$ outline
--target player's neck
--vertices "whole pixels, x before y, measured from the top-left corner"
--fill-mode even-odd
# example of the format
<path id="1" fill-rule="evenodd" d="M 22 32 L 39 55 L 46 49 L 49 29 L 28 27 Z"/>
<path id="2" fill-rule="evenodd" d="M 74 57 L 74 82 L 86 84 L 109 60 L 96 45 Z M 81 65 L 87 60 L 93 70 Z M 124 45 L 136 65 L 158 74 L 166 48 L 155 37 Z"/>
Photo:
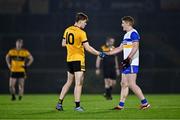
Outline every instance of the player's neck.
<path id="1" fill-rule="evenodd" d="M 16 50 L 21 50 L 23 48 L 17 48 L 16 46 Z"/>
<path id="2" fill-rule="evenodd" d="M 132 30 L 134 28 L 132 27 L 131 26 L 127 28 L 126 32 L 128 32 Z"/>
<path id="3" fill-rule="evenodd" d="M 81 25 L 77 23 L 75 23 L 74 26 L 80 28 L 81 30 Z"/>

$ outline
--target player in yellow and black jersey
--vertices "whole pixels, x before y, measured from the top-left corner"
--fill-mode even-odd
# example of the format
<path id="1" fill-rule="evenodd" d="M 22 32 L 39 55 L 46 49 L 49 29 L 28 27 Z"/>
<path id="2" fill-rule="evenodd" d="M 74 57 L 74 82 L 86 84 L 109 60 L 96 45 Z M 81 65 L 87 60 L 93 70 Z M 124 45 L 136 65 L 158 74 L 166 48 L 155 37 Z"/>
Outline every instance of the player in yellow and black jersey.
<path id="1" fill-rule="evenodd" d="M 62 103 L 64 98 L 70 87 L 73 82 L 74 81 L 75 81 L 75 85 L 74 92 L 75 102 L 76 106 L 74 110 L 79 111 L 84 111 L 82 107 L 80 105 L 80 99 L 84 77 L 85 65 L 85 56 L 84 49 L 91 53 L 95 55 L 99 55 L 101 57 L 105 57 L 106 55 L 105 53 L 97 51 L 92 47 L 89 45 L 86 33 L 83 29 L 84 29 L 86 25 L 88 20 L 88 16 L 83 13 L 77 13 L 75 23 L 74 25 L 67 28 L 64 33 L 62 42 L 62 46 L 67 48 L 67 68 L 68 66 L 67 75 L 67 81 L 65 85 L 64 85 L 62 89 L 59 97 L 59 101 L 56 107 L 57 110 L 61 111 L 63 110 Z"/>
<path id="2" fill-rule="evenodd" d="M 10 71 L 10 77 L 9 86 L 10 92 L 12 96 L 12 100 L 16 100 L 15 94 L 16 90 L 15 88 L 17 80 L 18 80 L 19 86 L 18 84 L 19 90 L 19 100 L 21 100 L 24 92 L 24 82 L 26 78 L 26 67 L 30 66 L 32 64 L 33 60 L 33 58 L 31 54 L 28 50 L 22 48 L 23 44 L 23 40 L 22 39 L 18 39 L 16 42 L 16 48 L 9 50 L 8 54 L 6 56 L 6 60 L 8 67 Z"/>
<path id="3" fill-rule="evenodd" d="M 100 73 L 100 66 L 102 61 L 102 69 L 104 78 L 105 88 L 105 92 L 104 96 L 105 96 L 107 100 L 111 100 L 112 98 L 112 92 L 111 92 L 113 87 L 115 86 L 116 82 L 116 76 L 119 76 L 120 72 L 119 73 L 118 61 L 118 57 L 115 55 L 111 55 L 113 56 L 108 56 L 102 59 L 98 56 L 96 60 L 96 74 L 99 75 Z M 101 46 L 101 50 L 104 52 L 108 52 L 114 49 L 115 48 L 114 45 L 115 39 L 111 37 L 108 37 L 106 41 L 105 45 Z"/>

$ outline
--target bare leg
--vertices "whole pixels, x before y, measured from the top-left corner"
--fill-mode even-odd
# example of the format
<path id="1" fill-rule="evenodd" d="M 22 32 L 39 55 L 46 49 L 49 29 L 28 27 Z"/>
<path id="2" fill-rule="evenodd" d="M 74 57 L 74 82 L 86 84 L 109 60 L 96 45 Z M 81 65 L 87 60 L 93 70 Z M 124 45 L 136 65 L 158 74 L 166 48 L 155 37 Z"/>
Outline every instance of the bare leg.
<path id="1" fill-rule="evenodd" d="M 137 74 L 129 74 L 128 76 L 129 86 L 130 88 L 141 101 L 141 105 L 140 109 L 144 110 L 150 108 L 150 103 L 149 105 L 143 94 L 141 89 L 140 88 L 136 83 Z"/>
<path id="2" fill-rule="evenodd" d="M 75 85 L 74 92 L 75 102 L 80 102 L 81 92 L 82 92 L 82 88 L 84 77 L 84 72 L 82 71 L 78 71 L 80 72 L 75 72 Z"/>
<path id="3" fill-rule="evenodd" d="M 59 99 L 62 100 L 63 100 L 69 89 L 73 82 L 74 78 L 74 74 L 71 74 L 69 71 L 67 74 L 67 81 L 63 87 L 60 94 Z"/>
<path id="4" fill-rule="evenodd" d="M 18 82 L 19 83 L 18 88 L 19 86 L 19 99 L 20 101 L 24 93 L 24 85 L 25 79 L 24 78 L 20 78 Z"/>
<path id="5" fill-rule="evenodd" d="M 121 95 L 120 102 L 125 102 L 126 99 L 128 95 L 129 91 L 129 86 L 127 76 L 126 74 L 122 74 L 121 88 L 121 93 L 120 97 Z"/>
<path id="6" fill-rule="evenodd" d="M 104 79 L 105 87 L 105 88 L 109 88 L 109 82 L 107 78 Z"/>
<path id="7" fill-rule="evenodd" d="M 12 96 L 12 100 L 13 100 L 17 99 L 15 97 L 16 91 L 15 87 L 17 79 L 13 78 L 10 77 L 9 83 L 9 87 L 10 93 Z"/>
<path id="8" fill-rule="evenodd" d="M 116 84 L 116 80 L 110 79 L 110 86 L 114 87 Z"/>
<path id="9" fill-rule="evenodd" d="M 137 97 L 141 100 L 145 99 L 144 95 L 143 95 L 142 91 L 138 85 L 136 83 L 137 74 L 128 74 L 128 76 L 129 88 L 134 92 Z"/>
<path id="10" fill-rule="evenodd" d="M 109 90 L 110 86 L 109 83 L 109 79 L 108 78 L 104 78 L 105 88 L 105 93 L 104 97 L 106 97 L 106 100 L 109 96 Z"/>

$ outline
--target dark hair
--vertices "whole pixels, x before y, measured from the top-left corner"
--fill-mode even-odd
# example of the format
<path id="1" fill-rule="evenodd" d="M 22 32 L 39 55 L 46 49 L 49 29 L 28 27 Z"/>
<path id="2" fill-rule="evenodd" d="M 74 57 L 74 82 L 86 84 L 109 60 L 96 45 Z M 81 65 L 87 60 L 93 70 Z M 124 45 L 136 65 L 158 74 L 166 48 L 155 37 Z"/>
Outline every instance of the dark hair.
<path id="1" fill-rule="evenodd" d="M 122 21 L 129 22 L 133 27 L 134 23 L 134 18 L 130 16 L 125 16 L 121 18 Z"/>
<path id="2" fill-rule="evenodd" d="M 76 18 L 75 21 L 78 22 L 80 20 L 87 20 L 88 22 L 88 16 L 85 14 L 81 12 L 80 12 L 76 14 Z"/>
<path id="3" fill-rule="evenodd" d="M 19 42 L 23 43 L 23 39 L 19 38 L 15 41 L 18 42 Z"/>

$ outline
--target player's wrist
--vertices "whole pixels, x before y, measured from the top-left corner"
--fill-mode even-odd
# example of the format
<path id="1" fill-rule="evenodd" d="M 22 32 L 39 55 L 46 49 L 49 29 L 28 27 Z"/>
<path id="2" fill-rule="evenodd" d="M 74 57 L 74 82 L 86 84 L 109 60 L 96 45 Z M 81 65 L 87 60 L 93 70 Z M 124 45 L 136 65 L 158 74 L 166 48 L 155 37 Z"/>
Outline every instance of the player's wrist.
<path id="1" fill-rule="evenodd" d="M 131 58 L 133 57 L 129 56 L 126 58 L 130 61 L 133 59 Z"/>

